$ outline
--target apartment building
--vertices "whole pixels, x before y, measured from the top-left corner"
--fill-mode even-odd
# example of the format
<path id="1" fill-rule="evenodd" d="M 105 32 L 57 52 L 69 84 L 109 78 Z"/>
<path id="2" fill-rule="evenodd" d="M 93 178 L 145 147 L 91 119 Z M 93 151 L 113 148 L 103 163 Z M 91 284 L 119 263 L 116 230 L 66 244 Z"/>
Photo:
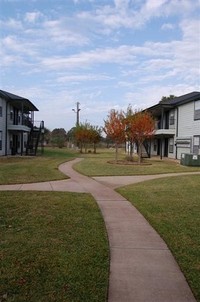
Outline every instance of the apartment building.
<path id="1" fill-rule="evenodd" d="M 34 112 L 38 110 L 34 104 L 29 100 L 20 96 L 18 96 L 6 91 L 0 90 L 0 156 L 15 155 L 36 155 L 38 144 L 41 138 L 42 133 L 44 128 L 44 124 L 45 123 L 41 122 L 36 125 L 34 118 Z"/>
<path id="2" fill-rule="evenodd" d="M 168 100 L 162 101 L 155 105 L 146 109 L 146 110 L 150 112 L 155 120 L 155 134 L 148 146 L 149 148 L 149 155 L 158 155 L 162 158 L 163 157 L 167 157 L 176 159 L 180 159 L 182 153 L 193 154 L 200 154 L 200 92 L 193 92 Z"/>

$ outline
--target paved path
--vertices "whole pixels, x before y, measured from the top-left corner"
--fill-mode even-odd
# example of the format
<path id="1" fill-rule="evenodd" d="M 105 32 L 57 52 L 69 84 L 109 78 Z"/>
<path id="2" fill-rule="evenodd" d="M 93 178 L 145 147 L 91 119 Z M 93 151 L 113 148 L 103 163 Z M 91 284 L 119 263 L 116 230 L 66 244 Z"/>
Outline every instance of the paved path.
<path id="1" fill-rule="evenodd" d="M 137 210 L 124 198 L 112 189 L 118 186 L 154 178 L 165 177 L 166 175 L 119 177 L 118 178 L 112 177 L 96 177 L 93 179 L 82 175 L 73 170 L 72 165 L 82 159 L 75 159 L 75 160 L 62 164 L 59 168 L 62 172 L 69 176 L 69 180 L 56 181 L 43 183 L 5 186 L 0 186 L 0 190 L 41 190 L 87 192 L 91 193 L 102 211 L 108 234 L 110 249 L 110 272 L 108 298 L 108 302 L 194 302 L 195 300 L 191 291 L 184 277 L 166 244 L 157 233 Z M 175 176 L 178 174 L 170 174 L 170 176 Z"/>

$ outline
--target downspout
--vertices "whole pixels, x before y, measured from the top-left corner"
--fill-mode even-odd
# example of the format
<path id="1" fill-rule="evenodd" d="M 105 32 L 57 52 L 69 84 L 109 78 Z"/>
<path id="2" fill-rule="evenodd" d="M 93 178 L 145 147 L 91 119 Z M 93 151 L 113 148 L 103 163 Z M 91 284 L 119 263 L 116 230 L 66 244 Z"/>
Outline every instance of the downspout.
<path id="1" fill-rule="evenodd" d="M 6 100 L 6 116 L 5 131 L 5 156 L 7 156 L 7 144 L 8 140 L 7 136 L 8 136 L 7 130 L 8 126 L 7 128 L 8 114 L 7 113 L 8 109 L 7 111 L 8 104 Z"/>
<path id="2" fill-rule="evenodd" d="M 21 157 L 23 154 L 23 149 L 24 141 L 23 137 L 24 137 L 23 133 L 25 132 L 21 131 Z M 24 109 L 24 105 L 22 101 L 21 115 L 22 113 L 21 123 L 23 126 L 23 117 L 24 111 L 23 113 Z"/>
<path id="3" fill-rule="evenodd" d="M 164 121 L 164 109 L 162 105 L 161 112 L 161 129 L 163 129 Z M 162 159 L 163 155 L 162 157 L 163 149 L 162 151 L 163 147 L 163 135 L 161 135 L 160 148 L 160 157 L 161 161 Z"/>
<path id="4" fill-rule="evenodd" d="M 25 132 L 21 131 L 21 157 L 23 154 L 23 133 Z"/>
<path id="5" fill-rule="evenodd" d="M 178 129 L 179 131 L 178 126 L 179 116 L 179 112 L 178 107 L 176 107 L 177 111 L 177 115 L 176 124 L 176 139 L 178 136 Z M 176 155 L 175 156 L 177 160 L 177 154 L 178 152 L 177 147 L 177 143 L 176 146 Z"/>

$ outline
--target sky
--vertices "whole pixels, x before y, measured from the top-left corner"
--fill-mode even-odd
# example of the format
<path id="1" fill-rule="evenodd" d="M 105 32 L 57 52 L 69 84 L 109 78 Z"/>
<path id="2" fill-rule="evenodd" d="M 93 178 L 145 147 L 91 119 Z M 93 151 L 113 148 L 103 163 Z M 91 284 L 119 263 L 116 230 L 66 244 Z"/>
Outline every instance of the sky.
<path id="1" fill-rule="evenodd" d="M 34 115 L 37 121 L 44 120 L 46 127 L 51 130 L 55 128 L 63 128 L 68 132 L 76 123 L 76 103 L 80 102 L 80 123 L 87 122 L 95 126 L 102 126 L 111 109 L 122 110 L 126 111 L 129 104 L 135 109 L 144 109 L 158 103 L 163 96 L 173 95 L 178 96 L 194 91 L 200 91 L 200 0 L 65 0 L 0 0 L 0 89 L 10 92 L 29 99 L 40 110 Z"/>

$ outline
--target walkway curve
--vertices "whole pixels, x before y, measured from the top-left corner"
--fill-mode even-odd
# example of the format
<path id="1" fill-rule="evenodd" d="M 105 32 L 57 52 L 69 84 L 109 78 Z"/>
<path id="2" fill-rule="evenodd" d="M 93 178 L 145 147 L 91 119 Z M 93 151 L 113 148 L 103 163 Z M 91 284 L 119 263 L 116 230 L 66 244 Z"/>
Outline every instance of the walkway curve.
<path id="1" fill-rule="evenodd" d="M 0 190 L 25 190 L 58 191 L 87 192 L 92 194 L 101 210 L 107 230 L 109 240 L 110 252 L 110 270 L 108 296 L 108 302 L 192 302 L 196 301 L 180 269 L 167 246 L 158 234 L 149 224 L 130 202 L 112 189 L 130 183 L 131 183 L 168 176 L 175 176 L 190 173 L 168 174 L 145 176 L 109 177 L 96 177 L 92 179 L 73 170 L 73 165 L 83 159 L 77 159 L 64 163 L 59 166 L 60 171 L 69 176 L 70 179 L 42 183 L 17 185 L 1 185 Z"/>
<path id="2" fill-rule="evenodd" d="M 62 172 L 66 174 L 92 194 L 100 208 L 105 222 L 108 234 L 110 249 L 110 274 L 109 281 L 108 302 L 189 302 L 196 301 L 184 277 L 166 244 L 133 205 L 111 188 L 88 177 L 82 175 L 73 170 L 72 165 L 78 162 L 82 159 L 76 159 L 73 161 L 62 164 L 59 168 Z"/>

